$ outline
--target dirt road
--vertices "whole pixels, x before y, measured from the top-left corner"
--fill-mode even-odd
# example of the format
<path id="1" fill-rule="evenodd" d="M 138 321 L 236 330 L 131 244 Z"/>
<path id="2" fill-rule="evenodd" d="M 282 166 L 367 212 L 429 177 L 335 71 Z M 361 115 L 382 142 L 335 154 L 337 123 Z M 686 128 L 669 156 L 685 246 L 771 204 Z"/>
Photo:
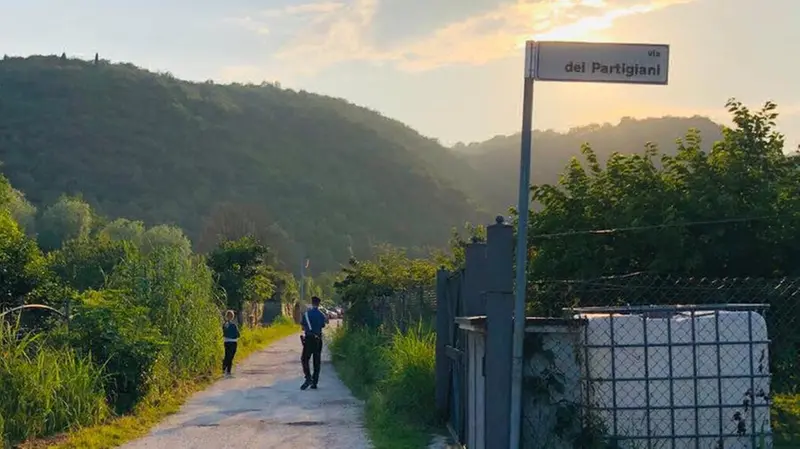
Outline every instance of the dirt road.
<path id="1" fill-rule="evenodd" d="M 319 390 L 301 391 L 300 343 L 299 336 L 295 335 L 275 343 L 262 352 L 254 354 L 234 369 L 234 378 L 221 380 L 208 389 L 193 396 L 176 415 L 171 416 L 157 427 L 146 437 L 123 446 L 127 449 L 246 448 L 294 449 L 299 448 L 364 449 L 371 448 L 362 425 L 362 403 L 354 398 L 335 373 L 326 348 L 323 354 Z"/>

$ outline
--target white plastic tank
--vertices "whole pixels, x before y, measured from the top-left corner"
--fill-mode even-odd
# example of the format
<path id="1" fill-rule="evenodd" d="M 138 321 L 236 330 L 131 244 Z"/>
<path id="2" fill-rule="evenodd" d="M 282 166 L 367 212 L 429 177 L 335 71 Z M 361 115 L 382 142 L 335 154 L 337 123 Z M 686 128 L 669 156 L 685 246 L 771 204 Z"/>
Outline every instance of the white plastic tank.
<path id="1" fill-rule="evenodd" d="M 642 447 L 731 449 L 771 447 L 768 399 L 769 395 L 767 328 L 764 316 L 753 311 L 683 312 L 657 315 L 640 313 L 582 313 L 578 316 L 587 319 L 584 338 L 584 375 L 589 377 L 584 402 L 607 427 L 606 434 L 619 436 L 621 448 L 637 448 Z M 650 444 L 645 439 L 648 435 L 652 437 Z"/>

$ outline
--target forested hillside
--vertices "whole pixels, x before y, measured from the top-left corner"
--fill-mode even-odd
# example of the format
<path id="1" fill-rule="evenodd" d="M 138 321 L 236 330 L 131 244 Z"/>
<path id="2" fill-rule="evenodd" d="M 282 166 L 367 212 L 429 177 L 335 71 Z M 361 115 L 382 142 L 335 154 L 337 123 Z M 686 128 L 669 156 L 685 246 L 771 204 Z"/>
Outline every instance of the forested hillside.
<path id="1" fill-rule="evenodd" d="M 697 116 L 692 118 L 674 117 L 635 119 L 625 118 L 618 124 L 598 124 L 576 127 L 565 133 L 550 131 L 535 131 L 533 140 L 531 182 L 535 184 L 557 184 L 560 175 L 572 157 L 580 156 L 581 145 L 589 143 L 600 161 L 604 161 L 615 151 L 624 154 L 644 152 L 646 142 L 652 142 L 666 154 L 674 154 L 675 140 L 684 136 L 690 128 L 698 129 L 703 140 L 703 148 L 708 150 L 714 142 L 721 139 L 721 127 L 707 118 Z M 499 136 L 481 143 L 459 144 L 453 148 L 475 171 L 476 176 L 470 190 L 489 210 L 496 211 L 506 210 L 517 202 L 519 163 L 520 133 L 509 136 Z"/>
<path id="2" fill-rule="evenodd" d="M 127 64 L 96 63 L 56 57 L 5 58 L 0 64 L 0 159 L 3 173 L 36 205 L 54 202 L 61 194 L 79 194 L 101 214 L 144 220 L 147 224 L 174 223 L 184 228 L 200 251 L 213 247 L 220 233 L 235 238 L 253 232 L 277 251 L 284 262 L 294 263 L 305 246 L 316 271 L 334 268 L 353 254 L 366 256 L 373 244 L 384 242 L 405 246 L 444 245 L 452 225 L 486 219 L 451 180 L 461 180 L 469 165 L 454 159 L 448 150 L 399 123 L 341 100 L 264 85 L 258 86 L 198 84 L 178 80 L 167 74 L 154 74 Z"/>
<path id="3" fill-rule="evenodd" d="M 233 239 L 252 234 L 269 245 L 289 268 L 296 267 L 304 247 L 316 273 L 335 269 L 352 255 L 367 257 L 374 245 L 386 242 L 405 247 L 444 246 L 451 228 L 467 221 L 482 223 L 516 203 L 519 148 L 519 134 L 448 149 L 397 121 L 339 99 L 286 89 L 273 85 L 220 85 L 180 81 L 168 74 L 154 74 L 131 65 L 37 56 L 26 58 L 4 58 L 0 63 L 0 160 L 3 174 L 35 205 L 52 204 L 63 194 L 80 195 L 101 215 L 142 220 L 148 225 L 171 223 L 182 227 L 200 252 L 215 247 L 221 235 Z M 693 127 L 700 129 L 706 145 L 720 138 L 718 125 L 705 118 L 667 118 L 639 120 L 627 119 L 616 125 L 588 125 L 563 133 L 542 130 L 535 133 L 532 183 L 555 183 L 572 156 L 579 156 L 581 145 L 589 142 L 602 161 L 613 151 L 641 152 L 649 140 L 670 152 L 674 141 Z"/>

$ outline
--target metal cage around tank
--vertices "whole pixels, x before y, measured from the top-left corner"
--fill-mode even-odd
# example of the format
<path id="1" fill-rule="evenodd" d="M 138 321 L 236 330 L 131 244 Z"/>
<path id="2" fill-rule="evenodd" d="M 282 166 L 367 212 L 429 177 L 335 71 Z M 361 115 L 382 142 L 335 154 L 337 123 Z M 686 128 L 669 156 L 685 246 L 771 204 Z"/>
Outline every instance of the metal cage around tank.
<path id="1" fill-rule="evenodd" d="M 769 342 L 764 316 L 768 309 L 767 304 L 712 304 L 700 305 L 597 307 L 573 308 L 566 310 L 569 314 L 587 319 L 580 350 L 582 362 L 581 382 L 584 426 L 597 428 L 620 448 L 718 449 L 771 447 L 771 432 L 769 428 L 770 380 L 768 357 Z M 638 430 L 626 425 L 640 421 Z"/>

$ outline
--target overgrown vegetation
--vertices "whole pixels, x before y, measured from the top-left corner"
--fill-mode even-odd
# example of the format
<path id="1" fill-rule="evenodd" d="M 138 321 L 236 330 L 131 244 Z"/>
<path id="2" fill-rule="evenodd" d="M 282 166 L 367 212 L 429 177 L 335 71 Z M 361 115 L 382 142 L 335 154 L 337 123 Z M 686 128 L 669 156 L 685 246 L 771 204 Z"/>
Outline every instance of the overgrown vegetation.
<path id="1" fill-rule="evenodd" d="M 15 445 L 27 440 L 29 446 L 38 446 L 40 439 L 69 431 L 68 436 L 55 438 L 68 447 L 108 447 L 140 434 L 193 391 L 218 375 L 222 353 L 221 312 L 229 306 L 239 311 L 244 302 L 297 300 L 297 296 L 276 295 L 272 289 L 256 288 L 235 289 L 230 286 L 248 286 L 268 281 L 295 282 L 291 274 L 279 271 L 269 249 L 250 237 L 221 244 L 210 259 L 192 252 L 189 240 L 179 228 L 163 225 L 146 228 L 142 223 L 124 220 L 108 221 L 97 215 L 82 198 L 63 196 L 39 213 L 0 176 L 0 314 L 0 348 L 0 445 Z M 297 325 L 280 318 L 273 327 L 242 330 L 239 359 L 275 339 L 297 331 Z M 246 252 L 254 248 L 258 255 L 251 270 L 242 270 L 242 258 L 218 256 Z M 53 307 L 57 312 L 11 311 L 15 306 L 34 303 Z M 25 229 L 16 220 L 23 217 Z"/>
<path id="2" fill-rule="evenodd" d="M 529 255 L 529 307 L 534 313 L 554 315 L 581 298 L 568 282 L 641 272 L 654 275 L 699 278 L 759 277 L 768 278 L 800 275 L 797 253 L 800 249 L 800 234 L 794 231 L 800 223 L 800 155 L 785 153 L 783 137 L 775 130 L 776 108 L 771 102 L 755 113 L 733 99 L 728 105 L 735 126 L 723 129 L 721 140 L 705 151 L 698 132 L 691 129 L 674 152 L 664 153 L 650 143 L 642 154 L 612 153 L 603 164 L 589 145 L 582 147 L 587 166 L 573 158 L 556 183 L 533 186 Z M 417 332 L 404 335 L 381 326 L 380 316 L 375 316 L 376 305 L 398 291 L 421 282 L 431 282 L 437 265 L 456 267 L 463 262 L 463 239 L 455 235 L 450 258 L 410 259 L 401 252 L 387 251 L 370 262 L 352 260 L 337 286 L 340 296 L 350 305 L 349 324 L 336 335 L 336 366 L 353 385 L 364 384 L 369 404 L 382 404 L 367 421 L 374 441 L 387 447 L 418 447 L 417 442 L 392 446 L 410 428 L 422 433 L 426 430 L 416 418 L 424 416 L 428 425 L 436 421 L 416 406 L 433 408 L 433 394 L 423 399 L 422 360 L 411 361 L 394 352 L 396 345 L 425 341 L 428 336 Z M 774 427 L 779 448 L 797 446 L 796 383 L 790 386 L 785 368 L 775 386 Z M 403 374 L 387 374 L 389 367 L 406 371 L 413 383 L 405 384 L 401 395 L 382 379 L 406 379 Z M 784 303 L 775 304 L 783 321 L 800 324 L 800 307 L 786 308 Z M 542 292 L 542 282 L 565 280 L 566 288 L 551 296 Z M 786 332 L 792 325 L 775 327 L 771 321 L 770 331 Z M 482 229 L 467 228 L 467 232 L 480 239 Z M 405 416 L 398 403 L 414 411 L 412 416 Z M 395 419 L 379 419 L 394 409 Z M 794 344 L 788 334 L 782 344 Z M 771 301 L 769 294 L 759 300 Z"/>
<path id="3" fill-rule="evenodd" d="M 435 336 L 431 330 L 420 326 L 406 333 L 352 326 L 345 326 L 335 330 L 330 346 L 335 366 L 345 384 L 360 398 L 366 400 L 365 423 L 370 437 L 376 449 L 393 449 L 426 447 L 437 424 L 435 405 L 433 403 L 435 384 L 434 368 Z"/>

